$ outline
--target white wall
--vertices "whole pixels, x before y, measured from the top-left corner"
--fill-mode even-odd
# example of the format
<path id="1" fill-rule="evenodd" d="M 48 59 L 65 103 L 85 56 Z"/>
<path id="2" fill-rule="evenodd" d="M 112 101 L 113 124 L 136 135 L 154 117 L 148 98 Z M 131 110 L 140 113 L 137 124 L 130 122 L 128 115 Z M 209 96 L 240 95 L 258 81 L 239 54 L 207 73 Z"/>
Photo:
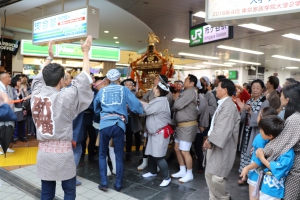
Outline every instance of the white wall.
<path id="1" fill-rule="evenodd" d="M 17 54 L 15 55 L 17 56 L 13 56 L 12 63 L 12 71 L 16 71 L 23 72 L 23 56 L 20 54 L 21 50 L 21 46 L 20 46 Z M 15 37 L 13 39 L 17 40 L 28 39 L 32 39 L 32 35 L 31 34 L 23 33 L 19 33 L 15 32 Z"/>
<path id="2" fill-rule="evenodd" d="M 211 69 L 193 70 L 189 70 L 183 71 L 185 78 L 188 74 L 192 74 L 194 75 L 198 78 L 201 78 L 202 76 L 206 76 L 210 79 L 211 83 L 215 78 L 215 71 L 219 69 L 217 68 L 211 68 Z M 231 67 L 233 68 L 228 68 L 226 69 L 231 71 L 235 70 L 238 71 L 238 80 L 234 81 L 235 82 L 241 85 L 245 82 L 247 82 L 247 70 L 246 70 L 242 67 Z"/>
<path id="3" fill-rule="evenodd" d="M 291 77 L 291 73 L 290 70 L 285 70 L 287 69 L 282 70 L 270 69 L 267 70 L 269 71 L 265 71 L 264 80 L 265 84 L 267 81 L 269 76 L 273 76 L 275 74 L 273 73 L 278 73 L 278 78 L 280 82 L 280 86 L 281 86 L 285 83 L 285 79 Z"/>

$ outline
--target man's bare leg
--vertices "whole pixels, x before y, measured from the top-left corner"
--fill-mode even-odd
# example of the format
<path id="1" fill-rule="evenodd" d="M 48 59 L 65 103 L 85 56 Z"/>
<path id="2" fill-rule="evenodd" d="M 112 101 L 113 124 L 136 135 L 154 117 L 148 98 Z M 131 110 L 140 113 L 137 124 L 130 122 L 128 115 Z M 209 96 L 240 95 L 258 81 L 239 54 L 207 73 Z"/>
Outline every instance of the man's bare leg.
<path id="1" fill-rule="evenodd" d="M 174 178 L 181 178 L 185 176 L 186 174 L 186 168 L 183 155 L 182 154 L 180 150 L 179 149 L 179 143 L 175 143 L 174 149 L 177 157 L 178 162 L 179 162 L 180 167 L 180 171 L 176 173 L 171 175 Z"/>

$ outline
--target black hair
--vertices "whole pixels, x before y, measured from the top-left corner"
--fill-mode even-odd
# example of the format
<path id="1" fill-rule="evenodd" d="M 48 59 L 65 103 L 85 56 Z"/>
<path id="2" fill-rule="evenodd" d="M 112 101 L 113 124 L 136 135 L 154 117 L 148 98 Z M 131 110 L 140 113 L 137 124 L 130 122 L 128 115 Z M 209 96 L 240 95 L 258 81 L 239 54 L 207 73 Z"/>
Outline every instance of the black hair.
<path id="1" fill-rule="evenodd" d="M 64 78 L 65 74 L 64 68 L 59 64 L 55 63 L 51 63 L 44 67 L 44 68 L 42 72 L 45 83 L 47 86 L 56 87 L 59 83 L 62 78 Z"/>
<path id="2" fill-rule="evenodd" d="M 17 82 L 22 80 L 19 79 L 21 78 L 15 77 L 13 79 L 12 77 L 11 83 L 11 87 L 15 88 L 13 87 L 17 86 Z"/>
<path id="3" fill-rule="evenodd" d="M 276 115 L 269 115 L 271 116 L 267 116 L 261 119 L 258 124 L 261 129 L 263 130 L 265 135 L 269 136 L 273 136 L 273 138 L 276 138 L 282 131 L 284 127 L 284 120 L 283 120 L 279 117 Z"/>
<path id="4" fill-rule="evenodd" d="M 300 84 L 293 84 L 285 86 L 282 90 L 282 92 L 285 98 L 289 98 L 289 100 L 286 107 L 285 108 L 285 112 L 284 119 L 286 119 L 294 113 L 296 112 L 300 112 L 300 106 L 299 102 L 300 96 Z"/>
<path id="5" fill-rule="evenodd" d="M 194 82 L 194 87 L 196 87 L 198 80 L 196 76 L 191 74 L 188 74 L 189 80 L 190 82 Z"/>
<path id="6" fill-rule="evenodd" d="M 295 84 L 300 83 L 293 78 L 287 78 L 286 81 L 287 81 L 291 84 Z"/>
<path id="7" fill-rule="evenodd" d="M 168 82 L 168 78 L 164 75 L 161 74 L 160 76 L 163 81 L 167 84 Z M 131 80 L 132 80 L 132 79 L 131 78 Z M 161 80 L 161 82 L 162 82 L 162 81 Z"/>
<path id="8" fill-rule="evenodd" d="M 243 86 L 247 85 L 248 87 L 248 83 L 244 83 Z"/>
<path id="9" fill-rule="evenodd" d="M 278 114 L 276 110 L 274 108 L 270 107 L 265 107 L 263 108 L 262 108 L 260 112 L 261 118 L 263 118 L 270 115 L 277 115 Z"/>
<path id="10" fill-rule="evenodd" d="M 279 79 L 275 76 L 271 76 L 269 77 L 268 78 L 269 82 L 273 87 L 275 91 L 278 87 L 279 85 Z"/>
<path id="11" fill-rule="evenodd" d="M 161 97 L 168 95 L 169 92 L 164 90 L 158 85 L 157 84 L 157 89 L 159 89 L 160 94 L 160 98 Z M 167 87 L 169 87 L 164 84 L 164 83 L 160 82 Z"/>
<path id="12" fill-rule="evenodd" d="M 219 81 L 220 83 L 222 79 L 226 79 L 227 78 L 223 75 L 218 75 L 217 78 Z"/>
<path id="13" fill-rule="evenodd" d="M 231 80 L 224 78 L 225 79 L 221 79 L 220 82 L 221 88 L 225 89 L 226 87 L 228 95 L 231 96 L 234 94 L 236 87 L 235 89 L 235 85 Z"/>
<path id="14" fill-rule="evenodd" d="M 126 79 L 122 81 L 122 82 L 124 86 L 126 82 L 129 81 L 133 83 L 133 87 L 134 85 L 135 87 L 136 83 L 133 79 L 129 78 L 130 79 Z"/>
<path id="15" fill-rule="evenodd" d="M 257 79 L 251 82 L 251 88 L 254 83 L 259 83 L 264 90 L 265 86 L 265 85 L 263 81 L 259 79 Z"/>
<path id="16" fill-rule="evenodd" d="M 206 94 L 208 90 L 207 89 L 206 87 L 205 89 L 203 82 L 200 81 L 200 83 L 202 87 L 202 89 L 198 89 L 198 93 Z"/>
<path id="17" fill-rule="evenodd" d="M 29 79 L 28 82 L 28 84 L 31 84 L 33 80 L 34 79 Z"/>
<path id="18" fill-rule="evenodd" d="M 247 90 L 250 95 L 252 92 L 251 86 L 248 84 L 247 85 Z"/>

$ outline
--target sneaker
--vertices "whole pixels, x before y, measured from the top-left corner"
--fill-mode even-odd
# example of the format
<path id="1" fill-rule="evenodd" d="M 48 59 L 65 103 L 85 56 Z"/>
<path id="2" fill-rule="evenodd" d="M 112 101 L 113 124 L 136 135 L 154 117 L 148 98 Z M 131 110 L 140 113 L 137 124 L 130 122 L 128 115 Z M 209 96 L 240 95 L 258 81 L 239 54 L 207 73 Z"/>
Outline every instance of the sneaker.
<path id="1" fill-rule="evenodd" d="M 9 153 L 13 153 L 16 152 L 12 149 L 8 148 L 7 151 Z"/>
<path id="2" fill-rule="evenodd" d="M 0 153 L 0 155 L 3 155 L 4 154 L 1 150 Z"/>
<path id="3" fill-rule="evenodd" d="M 76 178 L 76 186 L 80 186 L 82 183 L 78 180 Z"/>

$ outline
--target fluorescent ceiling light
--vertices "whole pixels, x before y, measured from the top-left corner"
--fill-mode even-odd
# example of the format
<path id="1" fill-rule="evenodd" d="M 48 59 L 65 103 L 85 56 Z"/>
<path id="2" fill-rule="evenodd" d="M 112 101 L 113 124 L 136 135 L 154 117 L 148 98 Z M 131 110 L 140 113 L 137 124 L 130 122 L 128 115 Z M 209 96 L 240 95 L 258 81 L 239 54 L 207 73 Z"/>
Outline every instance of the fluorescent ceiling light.
<path id="1" fill-rule="evenodd" d="M 175 38 L 171 41 L 177 42 L 186 43 L 190 43 L 190 40 L 177 38 Z"/>
<path id="2" fill-rule="evenodd" d="M 215 59 L 216 60 L 221 58 L 209 56 L 202 55 L 194 54 L 187 53 L 181 52 L 180 51 L 179 55 L 191 57 L 194 57 L 208 59 Z"/>
<path id="3" fill-rule="evenodd" d="M 299 67 L 291 66 L 290 67 L 286 67 L 286 69 L 299 69 Z"/>
<path id="4" fill-rule="evenodd" d="M 264 32 L 266 32 L 274 30 L 274 29 L 267 27 L 251 23 L 247 24 L 242 24 L 237 26 L 239 26 L 247 28 L 256 30 Z"/>
<path id="5" fill-rule="evenodd" d="M 233 47 L 221 45 L 220 45 L 216 47 L 219 47 L 217 48 L 225 49 L 229 50 L 242 52 L 247 53 L 260 55 L 258 54 L 264 54 L 263 52 L 248 50 L 249 49 L 244 49 Z"/>
<path id="6" fill-rule="evenodd" d="M 288 57 L 286 56 L 276 55 L 271 56 L 273 57 L 286 60 L 296 61 L 300 62 L 300 59 L 296 58 Z"/>
<path id="7" fill-rule="evenodd" d="M 203 62 L 203 64 L 211 65 L 220 66 L 229 67 L 233 67 L 231 65 L 221 64 L 209 62 Z"/>
<path id="8" fill-rule="evenodd" d="M 255 65 L 261 65 L 261 63 L 252 62 L 240 60 L 229 59 L 228 61 L 231 62 L 241 63 Z"/>
<path id="9" fill-rule="evenodd" d="M 130 66 L 130 64 L 117 63 L 115 64 L 118 66 Z"/>
<path id="10" fill-rule="evenodd" d="M 118 44 L 120 42 L 118 41 L 114 42 Z"/>
<path id="11" fill-rule="evenodd" d="M 224 65 L 236 65 L 236 63 L 229 62 L 225 62 L 227 63 L 224 63 Z"/>
<path id="12" fill-rule="evenodd" d="M 113 39 L 118 39 L 118 37 L 113 37 Z"/>
<path id="13" fill-rule="evenodd" d="M 109 31 L 107 30 L 105 30 L 104 33 L 109 33 Z"/>
<path id="14" fill-rule="evenodd" d="M 300 40 L 300 35 L 295 34 L 291 33 L 283 35 L 282 35 L 283 37 L 292 38 L 290 39 Z"/>
<path id="15" fill-rule="evenodd" d="M 202 11 L 200 11 L 194 14 L 192 15 L 196 17 L 205 18 L 206 17 L 206 13 Z"/>

